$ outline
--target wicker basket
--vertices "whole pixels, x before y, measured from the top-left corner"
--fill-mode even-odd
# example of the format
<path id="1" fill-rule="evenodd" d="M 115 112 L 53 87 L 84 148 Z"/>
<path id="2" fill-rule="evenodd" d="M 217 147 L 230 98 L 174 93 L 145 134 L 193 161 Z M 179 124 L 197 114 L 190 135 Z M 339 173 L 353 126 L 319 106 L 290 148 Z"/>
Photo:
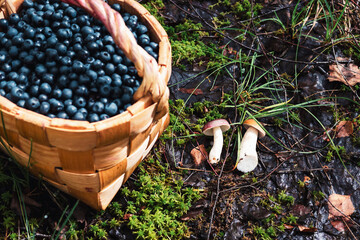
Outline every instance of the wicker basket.
<path id="1" fill-rule="evenodd" d="M 0 96 L 0 105 L 3 121 L 0 121 L 0 135 L 10 150 L 10 154 L 22 165 L 29 168 L 31 173 L 55 186 L 59 189 L 77 198 L 95 209 L 105 209 L 123 184 L 150 150 L 160 135 L 169 123 L 168 104 L 169 91 L 166 85 L 171 73 L 171 50 L 167 34 L 154 17 L 138 3 L 132 0 L 120 0 L 108 1 L 119 3 L 125 11 L 137 15 L 148 28 L 152 39 L 159 43 L 159 56 L 158 63 L 139 46 L 129 29 L 125 25 L 120 15 L 110 8 L 107 4 L 100 0 L 62 0 L 83 7 L 91 14 L 100 19 L 108 29 L 117 44 L 134 64 L 143 80 L 142 84 L 134 95 L 135 103 L 121 114 L 105 120 L 93 123 L 82 121 L 67 120 L 56 118 L 52 119 L 34 112 L 19 107 L 5 98 Z M 12 1 L 2 0 L 1 17 L 7 17 L 9 13 L 16 12 L 23 0 Z"/>

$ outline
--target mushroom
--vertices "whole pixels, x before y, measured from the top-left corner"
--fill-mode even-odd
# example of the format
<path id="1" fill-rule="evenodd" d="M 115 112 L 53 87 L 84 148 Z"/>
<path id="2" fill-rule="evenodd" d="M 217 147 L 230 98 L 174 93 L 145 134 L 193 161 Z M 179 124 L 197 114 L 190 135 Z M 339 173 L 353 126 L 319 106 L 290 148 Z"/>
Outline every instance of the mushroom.
<path id="1" fill-rule="evenodd" d="M 237 165 L 237 169 L 242 172 L 246 173 L 251 171 L 255 169 L 258 163 L 258 156 L 256 150 L 257 137 L 261 138 L 265 136 L 266 134 L 265 132 L 259 124 L 253 119 L 249 119 L 244 121 L 243 125 L 247 129 L 240 144 L 240 148 L 239 159 L 240 159 Z"/>
<path id="2" fill-rule="evenodd" d="M 204 125 L 203 130 L 203 134 L 207 135 L 208 136 L 214 136 L 213 146 L 209 154 L 209 159 L 211 164 L 214 164 L 219 162 L 223 146 L 223 132 L 229 130 L 230 126 L 227 120 L 223 119 L 218 119 L 209 122 Z"/>

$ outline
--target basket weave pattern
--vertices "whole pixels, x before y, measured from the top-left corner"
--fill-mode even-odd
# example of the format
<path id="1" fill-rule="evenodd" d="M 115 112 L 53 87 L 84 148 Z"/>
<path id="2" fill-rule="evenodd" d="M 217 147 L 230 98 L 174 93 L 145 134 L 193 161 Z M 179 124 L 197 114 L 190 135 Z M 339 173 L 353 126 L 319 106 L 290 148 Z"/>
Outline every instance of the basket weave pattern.
<path id="1" fill-rule="evenodd" d="M 119 3 L 125 11 L 137 15 L 148 28 L 152 39 L 159 44 L 159 58 L 157 62 L 137 44 L 131 32 L 125 25 L 120 15 L 113 10 L 105 3 L 100 0 L 63 0 L 69 3 L 80 6 L 102 21 L 112 35 L 116 43 L 134 63 L 139 75 L 143 77 L 143 82 L 134 96 L 136 102 L 121 114 L 105 120 L 94 123 L 83 121 L 66 120 L 56 118 L 52 119 L 40 114 L 19 107 L 5 98 L 0 96 L 0 105 L 2 117 L 0 124 L 0 135 L 10 150 L 9 154 L 13 156 L 20 164 L 29 168 L 31 173 L 47 181 L 61 190 L 79 199 L 95 209 L 105 209 L 122 185 L 152 148 L 158 138 L 169 123 L 168 106 L 169 91 L 166 85 L 171 73 L 171 50 L 167 34 L 154 17 L 138 3 L 132 0 L 114 0 L 109 3 Z M 20 7 L 22 0 L 12 1 L 0 1 L 1 7 L 0 17 L 6 17 Z"/>

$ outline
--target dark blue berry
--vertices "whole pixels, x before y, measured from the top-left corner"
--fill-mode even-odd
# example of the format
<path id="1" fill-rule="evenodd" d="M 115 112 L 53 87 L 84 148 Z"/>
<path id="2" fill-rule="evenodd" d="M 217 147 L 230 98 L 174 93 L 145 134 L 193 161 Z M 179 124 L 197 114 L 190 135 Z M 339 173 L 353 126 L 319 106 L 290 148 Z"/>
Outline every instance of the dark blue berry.
<path id="1" fill-rule="evenodd" d="M 92 114 L 89 114 L 88 118 L 89 122 L 96 122 L 100 120 L 99 115 L 95 113 L 90 113 Z"/>
<path id="2" fill-rule="evenodd" d="M 36 97 L 32 97 L 27 100 L 26 101 L 25 105 L 27 109 L 32 110 L 33 110 L 33 111 L 38 109 L 40 107 L 40 103 L 39 101 Z"/>
<path id="3" fill-rule="evenodd" d="M 104 120 L 109 118 L 109 115 L 105 114 L 101 114 L 99 118 L 101 119 L 99 120 Z"/>
<path id="4" fill-rule="evenodd" d="M 44 94 L 40 94 L 38 97 L 39 101 L 41 102 L 48 101 L 49 97 L 48 99 L 48 95 Z"/>
<path id="5" fill-rule="evenodd" d="M 67 105 L 65 110 L 67 114 L 71 117 L 74 116 L 77 111 L 77 107 L 76 107 L 73 105 Z"/>
<path id="6" fill-rule="evenodd" d="M 75 60 L 73 63 L 72 67 L 74 72 L 77 73 L 82 73 L 86 71 L 86 69 L 84 65 L 81 61 Z"/>
<path id="7" fill-rule="evenodd" d="M 57 88 L 53 90 L 51 94 L 52 97 L 58 99 L 60 99 L 62 95 L 62 90 L 58 88 Z"/>
<path id="8" fill-rule="evenodd" d="M 104 62 L 109 62 L 111 60 L 111 56 L 109 52 L 103 51 L 102 51 L 99 56 L 99 59 Z"/>
<path id="9" fill-rule="evenodd" d="M 97 103 L 96 101 L 92 107 L 92 111 L 96 113 L 100 113 L 99 114 L 103 113 L 104 109 L 105 108 L 104 103 L 97 101 Z"/>
<path id="10" fill-rule="evenodd" d="M 74 103 L 75 106 L 79 108 L 85 107 L 86 106 L 86 102 L 85 98 L 78 96 L 76 96 Z"/>
<path id="11" fill-rule="evenodd" d="M 69 119 L 69 117 L 66 112 L 62 111 L 60 111 L 56 116 L 57 118 L 68 119 Z"/>
<path id="12" fill-rule="evenodd" d="M 109 116 L 113 116 L 117 114 L 118 110 L 118 107 L 116 103 L 112 102 L 108 104 L 106 104 L 105 109 L 105 113 L 109 115 Z"/>
<path id="13" fill-rule="evenodd" d="M 50 103 L 49 103 L 45 101 L 41 103 L 39 110 L 40 113 L 45 115 L 49 113 L 50 109 Z"/>
<path id="14" fill-rule="evenodd" d="M 85 115 L 84 117 L 83 113 L 78 111 L 79 112 L 74 113 L 76 114 L 71 118 L 74 120 L 86 120 Z"/>
<path id="15" fill-rule="evenodd" d="M 39 87 L 38 91 L 43 94 L 49 95 L 52 91 L 52 88 L 50 84 L 46 82 L 42 83 L 41 84 Z M 35 95 L 34 93 L 33 95 Z"/>
<path id="16" fill-rule="evenodd" d="M 51 108 L 52 113 L 56 113 L 62 111 L 64 108 L 64 104 L 60 101 L 54 98 L 52 98 L 49 100 L 50 106 L 50 110 Z"/>
<path id="17" fill-rule="evenodd" d="M 104 97 L 108 97 L 110 94 L 111 90 L 111 86 L 108 84 L 103 84 L 105 85 L 101 85 L 99 88 L 99 91 L 100 95 Z"/>

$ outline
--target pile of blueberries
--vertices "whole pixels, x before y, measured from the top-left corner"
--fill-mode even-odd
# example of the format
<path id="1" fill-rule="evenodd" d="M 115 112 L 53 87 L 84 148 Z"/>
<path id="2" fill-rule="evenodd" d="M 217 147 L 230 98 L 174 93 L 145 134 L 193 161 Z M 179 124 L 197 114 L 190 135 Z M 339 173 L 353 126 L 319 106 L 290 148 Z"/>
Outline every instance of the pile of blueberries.
<path id="1" fill-rule="evenodd" d="M 25 0 L 22 5 L 19 14 L 11 14 L 8 19 L 0 19 L 0 94 L 19 106 L 42 114 L 52 118 L 60 118 L 96 122 L 121 113 L 131 105 L 133 94 L 142 82 L 133 64 L 115 44 L 110 34 L 100 21 L 87 14 L 84 10 L 56 0 Z M 126 24 L 137 40 L 138 44 L 157 60 L 158 57 L 158 44 L 150 40 L 147 27 L 139 22 L 137 16 L 122 12 L 119 4 L 113 4 L 112 8 L 121 13 Z"/>

